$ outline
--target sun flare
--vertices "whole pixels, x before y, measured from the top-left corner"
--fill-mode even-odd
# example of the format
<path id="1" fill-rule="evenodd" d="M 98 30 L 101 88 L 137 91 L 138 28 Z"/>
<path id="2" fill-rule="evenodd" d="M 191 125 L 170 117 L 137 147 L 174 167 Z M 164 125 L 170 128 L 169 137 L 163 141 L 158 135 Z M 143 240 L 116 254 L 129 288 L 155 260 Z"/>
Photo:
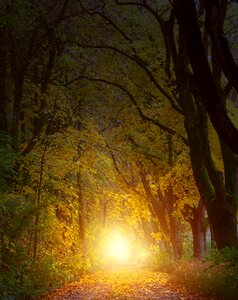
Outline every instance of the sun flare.
<path id="1" fill-rule="evenodd" d="M 116 263 L 128 263 L 130 258 L 129 251 L 130 253 L 130 249 L 128 240 L 120 234 L 118 233 L 117 233 L 113 235 L 108 239 L 106 249 L 106 255 L 109 259 L 114 261 Z"/>
<path id="2" fill-rule="evenodd" d="M 101 244 L 101 255 L 102 263 L 106 265 L 136 265 L 143 264 L 147 263 L 150 257 L 150 252 L 148 248 L 143 244 L 141 242 L 134 234 L 121 230 L 112 231 L 106 231 Z"/>

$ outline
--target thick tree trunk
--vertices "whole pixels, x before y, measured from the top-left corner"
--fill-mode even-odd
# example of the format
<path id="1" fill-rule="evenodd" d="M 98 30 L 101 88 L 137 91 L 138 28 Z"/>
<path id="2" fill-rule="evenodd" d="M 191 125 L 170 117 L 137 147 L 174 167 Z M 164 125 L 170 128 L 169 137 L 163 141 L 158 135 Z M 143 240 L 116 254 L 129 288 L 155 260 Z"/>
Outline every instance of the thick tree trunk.
<path id="1" fill-rule="evenodd" d="M 204 254 L 206 250 L 206 228 L 204 219 L 205 213 L 205 208 L 201 200 L 200 200 L 197 208 L 189 208 L 189 212 L 192 214 L 188 213 L 188 218 L 184 217 L 189 223 L 191 227 L 193 239 L 193 256 L 196 258 L 201 259 Z"/>
<path id="2" fill-rule="evenodd" d="M 172 190 L 167 192 L 165 196 L 158 186 L 158 199 L 154 196 L 146 179 L 146 174 L 140 169 L 141 180 L 149 200 L 150 200 L 155 214 L 158 220 L 161 229 L 164 234 L 164 245 L 168 246 L 168 236 L 172 248 L 174 259 L 180 259 L 183 253 L 183 248 L 181 234 L 181 224 L 174 215 L 173 217 L 175 196 L 173 195 Z M 168 214 L 168 222 L 166 216 Z"/>
<path id="3" fill-rule="evenodd" d="M 177 48 L 174 35 L 173 27 L 168 26 L 167 34 L 163 36 L 168 42 L 170 54 L 173 61 L 174 70 L 176 77 L 179 96 L 176 101 L 182 109 L 185 119 L 185 128 L 187 133 L 190 152 L 190 157 L 194 176 L 199 192 L 207 210 L 211 229 L 216 243 L 219 248 L 226 246 L 233 246 L 237 244 L 236 227 L 236 206 L 234 202 L 237 192 L 228 197 L 235 184 L 233 182 L 231 188 L 224 187 L 224 182 L 215 167 L 211 154 L 208 137 L 207 128 L 203 129 L 204 123 L 204 118 L 200 112 L 203 103 L 215 128 L 219 134 L 226 143 L 234 152 L 238 153 L 238 131 L 234 126 L 228 116 L 219 90 L 217 88 L 207 60 L 206 46 L 204 47 L 197 19 L 197 11 L 193 0 L 174 0 L 176 14 L 179 25 L 179 45 Z M 230 170 L 225 173 L 225 183 L 230 180 Z M 189 58 L 193 69 L 193 75 L 190 70 L 188 57 Z M 228 164 L 224 161 L 225 170 Z"/>
<path id="4" fill-rule="evenodd" d="M 181 226 L 180 222 L 172 215 L 169 215 L 170 223 L 170 239 L 172 246 L 173 251 L 173 255 L 174 259 L 179 259 L 182 257 L 183 253 L 183 245 L 182 241 L 181 232 L 180 230 Z"/>
<path id="5" fill-rule="evenodd" d="M 181 224 L 179 220 L 174 215 L 174 205 L 176 201 L 176 197 L 173 193 L 173 192 L 172 188 L 167 191 L 166 192 L 165 196 L 166 200 L 166 206 L 169 218 L 170 234 L 170 239 L 172 246 L 174 259 L 180 259 L 183 253 L 183 246 L 181 232 Z"/>
<path id="6" fill-rule="evenodd" d="M 216 88 L 205 52 L 197 18 L 197 11 L 193 0 L 189 0 L 185 1 L 181 0 L 175 0 L 176 13 L 181 33 L 185 36 L 187 52 L 189 57 L 201 98 L 201 100 L 205 108 L 215 129 L 223 140 L 230 148 L 234 152 L 238 154 L 238 130 L 233 124 L 224 107 L 219 93 Z"/>
<path id="7" fill-rule="evenodd" d="M 211 225 L 214 238 L 216 245 L 218 249 L 221 249 L 225 247 L 237 247 L 237 210 L 235 207 L 233 208 L 228 205 L 220 207 L 219 207 L 208 212 L 209 221 Z"/>
<path id="8" fill-rule="evenodd" d="M 191 222 L 192 233 L 193 237 L 193 257 L 200 259 L 202 258 L 205 253 L 206 249 L 206 235 L 202 227 L 202 225 L 197 219 L 195 222 Z"/>
<path id="9" fill-rule="evenodd" d="M 237 82 L 238 74 L 238 68 L 234 59 L 232 55 L 228 41 L 225 36 L 223 30 L 223 25 L 227 7 L 227 0 L 223 1 L 217 1 L 205 0 L 206 18 L 206 23 L 205 21 L 207 31 L 212 41 L 214 49 L 217 55 L 218 59 L 218 64 L 222 69 L 225 75 L 231 84 L 236 90 L 238 93 L 238 80 Z"/>
<path id="10" fill-rule="evenodd" d="M 154 244 L 155 244 L 155 241 L 152 236 L 152 233 L 156 232 L 152 226 L 151 223 L 146 221 L 141 218 L 140 220 L 140 224 L 143 232 L 143 237 L 142 237 L 145 242 L 147 243 L 148 247 L 149 247 Z"/>
<path id="11" fill-rule="evenodd" d="M 163 198 L 162 192 L 160 198 L 158 199 L 154 196 L 152 192 L 148 182 L 147 181 L 145 172 L 141 169 L 140 170 L 140 175 L 143 186 L 148 198 L 150 201 L 154 213 L 157 218 L 163 233 L 167 238 L 169 235 L 169 229 L 167 221 L 165 215 L 166 217 L 166 213 L 165 208 L 162 202 L 162 196 Z M 157 189 L 161 192 L 159 188 Z"/>
<path id="12" fill-rule="evenodd" d="M 203 124 L 196 123 L 193 118 L 186 127 L 190 143 L 190 156 L 194 175 L 200 194 L 204 201 L 204 203 L 208 213 L 209 222 L 214 236 L 215 243 L 219 249 L 226 246 L 231 247 L 236 247 L 237 245 L 236 214 L 237 210 L 234 199 L 234 193 L 233 196 L 233 200 L 229 198 L 222 184 L 221 177 L 220 180 L 217 172 L 209 162 L 209 149 L 207 149 L 204 141 L 201 137 L 201 129 L 197 128 Z M 230 175 L 228 172 L 226 180 L 228 180 Z"/>
<path id="13" fill-rule="evenodd" d="M 224 166 L 224 170 L 225 188 L 224 194 L 219 197 L 217 201 L 215 209 L 209 212 L 209 215 L 215 240 L 218 248 L 222 248 L 226 246 L 236 247 L 238 246 L 237 235 L 237 206 L 238 184 L 238 156 L 233 153 L 225 144 L 221 139 L 220 142 Z"/>

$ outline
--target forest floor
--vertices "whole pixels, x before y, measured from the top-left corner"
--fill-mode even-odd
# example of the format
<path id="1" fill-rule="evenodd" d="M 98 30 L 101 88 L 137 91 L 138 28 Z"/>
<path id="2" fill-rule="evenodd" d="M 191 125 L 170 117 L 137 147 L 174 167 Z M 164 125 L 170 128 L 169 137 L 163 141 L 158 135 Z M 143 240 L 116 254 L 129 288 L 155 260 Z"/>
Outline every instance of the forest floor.
<path id="1" fill-rule="evenodd" d="M 168 274 L 147 269 L 122 267 L 117 267 L 102 271 L 98 271 L 84 276 L 78 281 L 64 286 L 51 292 L 42 298 L 42 300 L 107 300 L 111 299 L 126 300 L 138 300 L 142 299 L 153 300 L 202 300 L 209 299 L 196 295 L 188 295 L 185 290 L 180 290 L 176 287 L 173 287 L 168 284 Z"/>

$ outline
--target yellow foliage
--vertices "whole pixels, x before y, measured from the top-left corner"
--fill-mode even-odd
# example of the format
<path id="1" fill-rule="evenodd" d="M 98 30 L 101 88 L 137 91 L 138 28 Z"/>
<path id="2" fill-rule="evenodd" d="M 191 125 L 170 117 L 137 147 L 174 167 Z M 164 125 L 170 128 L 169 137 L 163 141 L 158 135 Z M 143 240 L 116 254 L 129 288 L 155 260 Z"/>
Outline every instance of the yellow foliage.
<path id="1" fill-rule="evenodd" d="M 174 167 L 164 177 L 160 178 L 160 184 L 163 191 L 165 191 L 172 188 L 173 192 L 177 197 L 177 200 L 175 204 L 175 212 L 177 215 L 181 215 L 181 213 L 184 209 L 185 205 L 189 205 L 191 207 L 196 207 L 200 198 L 200 197 L 193 175 L 190 161 L 186 154 L 187 153 L 182 153 L 176 163 Z"/>

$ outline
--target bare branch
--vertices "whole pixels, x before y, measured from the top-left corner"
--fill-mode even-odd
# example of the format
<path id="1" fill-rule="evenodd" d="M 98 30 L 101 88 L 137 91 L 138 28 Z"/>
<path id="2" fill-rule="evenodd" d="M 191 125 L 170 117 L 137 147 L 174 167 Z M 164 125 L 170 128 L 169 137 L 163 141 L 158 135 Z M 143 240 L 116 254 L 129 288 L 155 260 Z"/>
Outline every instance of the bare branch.
<path id="1" fill-rule="evenodd" d="M 115 87 L 123 91 L 128 97 L 134 105 L 135 108 L 137 109 L 138 113 L 142 120 L 147 121 L 155 125 L 161 129 L 167 132 L 180 138 L 185 145 L 188 145 L 188 143 L 186 139 L 184 137 L 174 130 L 161 123 L 157 120 L 155 120 L 151 118 L 144 114 L 139 105 L 136 101 L 133 95 L 124 87 L 117 83 L 111 82 L 107 80 L 100 78 L 92 78 L 85 76 L 81 76 L 81 75 L 67 82 L 67 84 L 71 84 L 76 81 L 82 79 L 88 80 L 94 82 L 99 82 L 114 86 Z"/>
<path id="2" fill-rule="evenodd" d="M 132 40 L 127 36 L 125 32 L 123 32 L 115 22 L 103 13 L 98 11 L 93 11 L 85 8 L 85 7 L 82 3 L 82 1 L 79 1 L 81 8 L 87 13 L 91 16 L 98 15 L 102 18 L 106 20 L 109 24 L 117 30 L 125 39 L 126 40 L 130 43 L 132 43 Z"/>
<path id="3" fill-rule="evenodd" d="M 71 41 L 63 41 L 60 43 L 65 44 L 70 44 L 75 45 L 82 48 L 89 49 L 103 49 L 113 51 L 123 56 L 128 58 L 128 59 L 133 61 L 142 69 L 143 69 L 148 76 L 151 81 L 160 92 L 170 103 L 172 108 L 173 108 L 178 112 L 183 115 L 183 112 L 181 108 L 176 104 L 172 96 L 163 88 L 161 86 L 155 78 L 152 72 L 148 69 L 147 64 L 147 63 L 135 54 L 130 54 L 119 49 L 113 46 L 103 45 L 87 45 L 81 44 L 77 42 Z"/>
<path id="4" fill-rule="evenodd" d="M 155 155 L 152 154 L 147 152 L 148 151 L 144 151 L 142 146 L 137 143 L 132 137 L 129 137 L 128 140 L 136 147 L 141 150 L 140 153 L 147 159 L 156 167 L 159 166 L 152 160 L 154 159 L 158 161 L 159 160 L 161 159 Z"/>
<path id="5" fill-rule="evenodd" d="M 169 21 L 165 22 L 166 21 L 162 19 L 162 15 L 170 8 L 166 8 L 160 15 L 157 10 L 153 8 L 144 0 L 141 3 L 137 2 L 122 2 L 116 1 L 116 4 L 121 5 L 137 6 L 141 6 L 153 16 L 159 24 L 164 38 L 163 39 L 164 44 L 166 53 L 166 61 L 165 70 L 169 77 L 170 75 L 171 77 L 170 66 L 170 53 L 168 41 L 167 36 L 167 27 L 173 24 L 174 14 L 172 8 L 170 16 Z"/>

